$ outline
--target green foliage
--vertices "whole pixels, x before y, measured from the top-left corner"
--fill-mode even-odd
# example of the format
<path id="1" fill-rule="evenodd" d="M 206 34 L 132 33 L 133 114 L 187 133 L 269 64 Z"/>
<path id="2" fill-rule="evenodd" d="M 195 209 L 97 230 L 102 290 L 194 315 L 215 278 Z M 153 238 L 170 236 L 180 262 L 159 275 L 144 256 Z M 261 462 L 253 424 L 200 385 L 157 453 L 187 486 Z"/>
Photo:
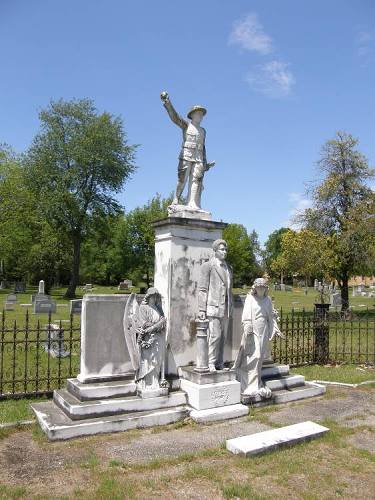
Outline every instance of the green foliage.
<path id="1" fill-rule="evenodd" d="M 68 240 L 72 257 L 70 285 L 66 295 L 73 298 L 78 283 L 81 247 L 82 242 L 87 238 L 90 231 L 100 218 L 120 211 L 120 206 L 114 197 L 122 188 L 134 170 L 134 158 L 135 146 L 128 146 L 121 119 L 106 112 L 99 115 L 90 99 L 51 102 L 49 107 L 40 113 L 41 131 L 36 135 L 25 159 L 26 172 L 29 190 L 34 194 L 38 208 L 50 225 Z"/>
<path id="2" fill-rule="evenodd" d="M 263 253 L 263 259 L 266 271 L 272 276 L 274 275 L 274 270 L 273 265 L 274 261 L 278 258 L 282 251 L 281 246 L 282 238 L 283 234 L 290 229 L 282 227 L 276 230 L 271 233 L 265 243 L 265 247 Z"/>
<path id="3" fill-rule="evenodd" d="M 332 255 L 330 263 L 333 275 L 341 286 L 343 309 L 347 309 L 349 305 L 348 290 L 348 281 L 350 277 L 358 273 L 364 274 L 373 270 L 375 238 L 373 229 L 374 209 L 374 193 L 368 186 L 368 181 L 374 178 L 375 170 L 369 168 L 367 159 L 356 148 L 358 140 L 344 132 L 338 132 L 335 138 L 329 141 L 323 146 L 321 158 L 318 164 L 323 178 L 312 190 L 313 207 L 306 210 L 300 218 L 306 228 L 327 236 Z"/>
<path id="4" fill-rule="evenodd" d="M 257 244 L 257 234 L 253 231 L 250 236 L 245 227 L 239 224 L 230 224 L 223 230 L 223 238 L 228 242 L 228 261 L 233 268 L 233 275 L 234 287 L 240 287 L 243 285 L 250 285 L 254 279 L 262 273 L 262 271 L 256 259 L 255 252 L 258 249 Z"/>

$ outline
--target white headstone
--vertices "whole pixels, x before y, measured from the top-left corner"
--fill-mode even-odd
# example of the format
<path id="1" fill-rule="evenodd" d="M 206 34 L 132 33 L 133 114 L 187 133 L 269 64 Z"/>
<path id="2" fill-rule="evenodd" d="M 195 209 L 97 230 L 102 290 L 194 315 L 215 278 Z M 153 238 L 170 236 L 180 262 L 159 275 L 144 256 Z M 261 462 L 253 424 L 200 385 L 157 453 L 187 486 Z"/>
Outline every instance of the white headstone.
<path id="1" fill-rule="evenodd" d="M 44 295 L 45 293 L 45 284 L 44 280 L 40 280 L 39 282 L 39 286 L 38 293 L 40 295 Z"/>

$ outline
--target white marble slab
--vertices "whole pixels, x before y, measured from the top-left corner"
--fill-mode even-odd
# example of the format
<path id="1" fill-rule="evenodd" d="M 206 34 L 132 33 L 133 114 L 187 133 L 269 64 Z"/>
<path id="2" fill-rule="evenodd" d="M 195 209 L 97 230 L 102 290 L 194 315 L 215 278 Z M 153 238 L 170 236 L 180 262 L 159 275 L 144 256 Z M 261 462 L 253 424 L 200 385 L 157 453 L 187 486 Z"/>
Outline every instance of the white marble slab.
<path id="1" fill-rule="evenodd" d="M 235 404 L 233 405 L 225 406 L 221 407 L 202 410 L 195 410 L 195 409 L 190 412 L 190 416 L 195 422 L 200 423 L 207 423 L 217 421 L 230 419 L 245 416 L 249 413 L 249 407 L 242 404 Z"/>
<path id="2" fill-rule="evenodd" d="M 235 380 L 231 381 L 200 385 L 187 380 L 183 379 L 181 381 L 181 389 L 187 393 L 189 405 L 198 410 L 202 410 L 232 405 L 240 403 L 240 383 Z"/>
<path id="3" fill-rule="evenodd" d="M 282 446 L 293 444 L 318 437 L 326 433 L 330 429 L 310 421 L 306 421 L 301 423 L 274 429 L 254 434 L 231 439 L 226 441 L 226 448 L 233 453 L 246 456 L 250 456 L 276 449 Z"/>

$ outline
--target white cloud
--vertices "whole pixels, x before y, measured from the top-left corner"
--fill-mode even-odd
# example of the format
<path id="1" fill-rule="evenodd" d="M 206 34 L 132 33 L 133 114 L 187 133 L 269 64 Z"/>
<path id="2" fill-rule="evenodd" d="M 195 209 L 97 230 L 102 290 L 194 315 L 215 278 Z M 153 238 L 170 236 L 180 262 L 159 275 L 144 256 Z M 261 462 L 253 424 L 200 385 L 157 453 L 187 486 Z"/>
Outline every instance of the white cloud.
<path id="1" fill-rule="evenodd" d="M 356 40 L 357 48 L 357 53 L 359 57 L 367 63 L 371 60 L 371 57 L 375 49 L 375 33 L 367 30 L 362 29 L 357 32 Z"/>
<path id="2" fill-rule="evenodd" d="M 246 75 L 246 80 L 253 89 L 266 95 L 273 98 L 289 96 L 296 81 L 294 76 L 289 68 L 289 64 L 278 60 L 274 60 L 257 66 Z"/>
<path id="3" fill-rule="evenodd" d="M 308 208 L 312 206 L 311 200 L 306 197 L 302 194 L 298 192 L 292 192 L 288 194 L 289 202 L 291 206 L 288 215 L 288 219 L 286 222 L 286 226 L 298 229 L 298 224 L 295 219 L 302 212 Z"/>
<path id="4" fill-rule="evenodd" d="M 273 51 L 273 42 L 271 37 L 264 31 L 263 27 L 259 21 L 256 13 L 250 13 L 243 19 L 239 20 L 234 23 L 232 31 L 229 37 L 229 43 L 238 45 L 243 49 L 256 52 L 263 55 L 267 55 Z"/>

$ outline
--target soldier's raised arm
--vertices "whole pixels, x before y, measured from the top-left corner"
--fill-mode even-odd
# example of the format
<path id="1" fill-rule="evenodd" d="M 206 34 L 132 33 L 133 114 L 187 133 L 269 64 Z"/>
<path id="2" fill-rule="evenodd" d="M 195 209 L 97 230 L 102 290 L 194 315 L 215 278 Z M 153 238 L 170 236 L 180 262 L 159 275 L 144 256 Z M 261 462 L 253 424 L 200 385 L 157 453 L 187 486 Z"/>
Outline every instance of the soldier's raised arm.
<path id="1" fill-rule="evenodd" d="M 162 92 L 160 96 L 164 106 L 166 109 L 171 120 L 178 126 L 183 129 L 187 128 L 188 124 L 188 122 L 177 113 L 170 100 L 169 97 L 168 93 L 164 91 L 165 92 Z"/>

